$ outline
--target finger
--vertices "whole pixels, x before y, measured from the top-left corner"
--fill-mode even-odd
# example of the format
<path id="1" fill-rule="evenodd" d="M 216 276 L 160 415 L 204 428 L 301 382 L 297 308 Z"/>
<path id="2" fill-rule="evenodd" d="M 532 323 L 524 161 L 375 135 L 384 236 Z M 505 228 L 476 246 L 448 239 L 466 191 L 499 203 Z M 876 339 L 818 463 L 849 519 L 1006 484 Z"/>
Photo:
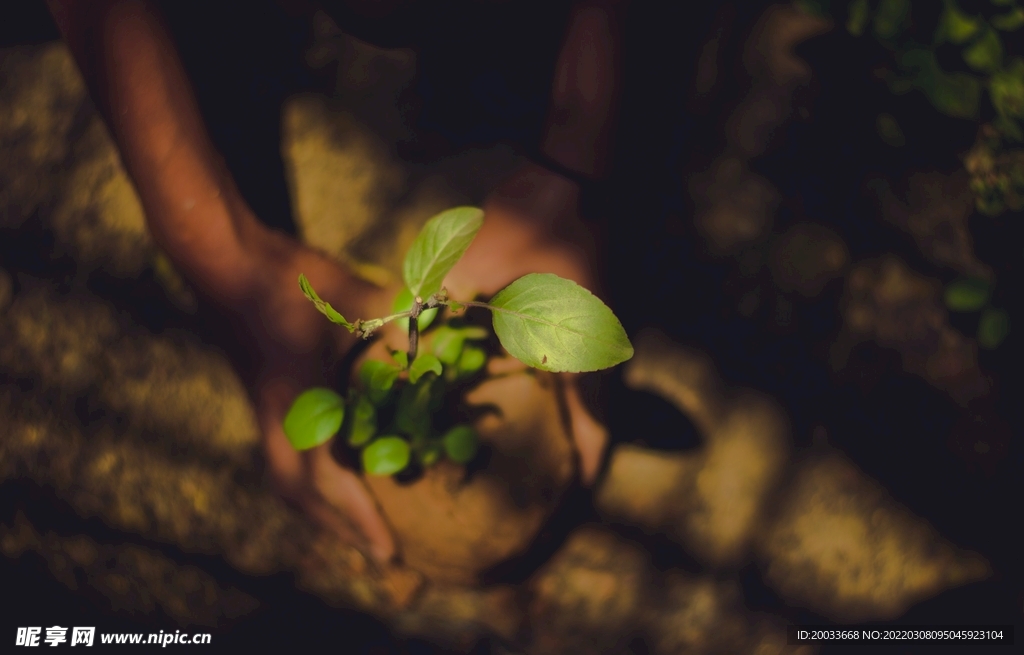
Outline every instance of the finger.
<path id="1" fill-rule="evenodd" d="M 265 382 L 258 391 L 259 421 L 263 435 L 269 475 L 276 488 L 281 495 L 297 504 L 321 526 L 335 533 L 344 541 L 368 549 L 372 557 L 381 562 L 389 561 L 395 555 L 395 543 L 390 531 L 366 488 L 355 474 L 340 467 L 330 455 L 330 445 L 326 444 L 306 453 L 295 451 L 283 430 L 284 416 L 298 392 L 297 386 L 289 380 L 279 379 Z"/>
<path id="2" fill-rule="evenodd" d="M 394 539 L 373 498 L 360 478 L 352 471 L 341 467 L 330 454 L 330 444 L 325 444 L 306 452 L 313 487 L 320 497 L 355 528 L 365 538 L 371 555 L 379 562 L 387 562 L 394 557 L 396 548 Z"/>
<path id="3" fill-rule="evenodd" d="M 569 414 L 572 436 L 579 455 L 581 483 L 585 486 L 592 485 L 596 479 L 609 441 L 608 430 L 592 416 L 583 403 L 576 381 L 578 376 L 566 374 L 564 388 L 566 404 Z"/>

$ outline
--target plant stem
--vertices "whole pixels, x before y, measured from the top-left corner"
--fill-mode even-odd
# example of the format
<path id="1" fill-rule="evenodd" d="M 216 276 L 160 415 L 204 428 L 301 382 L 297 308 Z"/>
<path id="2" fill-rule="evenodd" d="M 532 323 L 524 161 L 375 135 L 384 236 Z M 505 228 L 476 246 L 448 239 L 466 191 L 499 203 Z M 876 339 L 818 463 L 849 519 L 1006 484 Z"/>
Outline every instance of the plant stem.
<path id="1" fill-rule="evenodd" d="M 417 356 L 419 333 L 418 318 L 423 309 L 423 302 L 421 297 L 416 296 L 409 317 L 409 348 L 408 359 L 410 366 Z"/>

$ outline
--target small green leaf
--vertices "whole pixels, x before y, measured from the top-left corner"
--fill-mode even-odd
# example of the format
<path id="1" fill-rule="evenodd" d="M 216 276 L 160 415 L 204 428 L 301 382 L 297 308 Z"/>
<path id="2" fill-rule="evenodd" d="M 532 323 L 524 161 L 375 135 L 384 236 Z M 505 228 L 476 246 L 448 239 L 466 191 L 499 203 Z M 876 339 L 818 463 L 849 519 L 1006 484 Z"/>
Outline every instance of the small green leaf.
<path id="1" fill-rule="evenodd" d="M 443 436 L 442 441 L 447 456 L 455 462 L 464 464 L 472 460 L 478 450 L 478 437 L 473 428 L 467 425 L 456 425 Z"/>
<path id="2" fill-rule="evenodd" d="M 392 309 L 392 313 L 399 313 L 411 310 L 414 300 L 413 293 L 407 288 L 403 288 L 394 301 Z M 422 312 L 418 318 L 417 323 L 419 329 L 422 333 L 432 323 L 440 308 L 434 308 Z M 407 332 L 409 327 L 409 318 L 401 318 L 395 320 L 396 325 L 404 332 Z"/>
<path id="3" fill-rule="evenodd" d="M 458 360 L 466 340 L 478 340 L 487 338 L 488 334 L 487 330 L 478 326 L 468 326 L 461 328 L 453 328 L 449 326 L 442 326 L 433 334 L 432 351 L 444 365 L 454 365 Z"/>
<path id="4" fill-rule="evenodd" d="M 405 282 L 413 296 L 420 296 L 425 299 L 440 290 L 444 279 L 447 274 L 467 250 L 483 222 L 483 211 L 473 207 L 457 207 L 441 213 L 428 221 L 413 243 L 405 258 L 403 270 Z"/>
<path id="5" fill-rule="evenodd" d="M 396 361 L 403 370 L 408 368 L 408 352 L 398 350 L 391 353 L 392 358 Z"/>
<path id="6" fill-rule="evenodd" d="M 299 279 L 299 284 L 300 288 L 306 297 L 313 303 L 316 308 L 330 320 L 345 327 L 351 332 L 355 330 L 355 326 L 349 322 L 329 304 L 322 300 L 315 291 L 304 274 L 300 274 Z"/>
<path id="7" fill-rule="evenodd" d="M 594 371 L 614 366 L 633 357 L 633 348 L 621 324 L 609 308 L 598 298 L 576 283 L 552 274 L 527 274 L 501 290 L 491 301 L 494 329 L 501 343 L 510 354 L 532 367 L 555 372 L 579 372 Z"/>
<path id="8" fill-rule="evenodd" d="M 882 39 L 890 39 L 896 36 L 902 28 L 910 12 L 910 0 L 881 0 L 875 13 L 874 28 L 875 35 Z"/>
<path id="9" fill-rule="evenodd" d="M 1016 8 L 1007 14 L 993 16 L 990 21 L 993 26 L 998 29 L 1004 31 L 1015 31 L 1024 25 L 1024 9 Z"/>
<path id="10" fill-rule="evenodd" d="M 984 280 L 973 278 L 963 278 L 953 282 L 946 288 L 944 298 L 946 306 L 952 311 L 963 312 L 971 312 L 981 310 L 988 302 L 991 292 L 991 286 Z"/>
<path id="11" fill-rule="evenodd" d="M 849 33 L 855 36 L 861 36 L 865 28 L 870 17 L 870 9 L 868 0 L 854 0 L 849 7 L 849 14 L 846 26 Z"/>
<path id="12" fill-rule="evenodd" d="M 363 450 L 362 455 L 363 470 L 367 473 L 373 475 L 389 475 L 400 472 L 408 465 L 410 457 L 410 447 L 406 440 L 397 436 L 385 436 L 375 440 Z"/>
<path id="13" fill-rule="evenodd" d="M 960 11 L 952 0 L 946 0 L 945 8 L 939 23 L 934 40 L 936 44 L 947 41 L 957 44 L 965 43 L 973 37 L 980 31 L 982 24 L 980 19 L 969 16 Z"/>
<path id="14" fill-rule="evenodd" d="M 339 395 L 330 389 L 317 387 L 306 390 L 297 397 L 286 415 L 283 424 L 283 429 L 293 447 L 298 450 L 306 450 L 320 445 L 331 439 L 340 429 L 344 416 L 344 401 Z"/>
<path id="15" fill-rule="evenodd" d="M 360 369 L 359 375 L 362 386 L 371 402 L 379 406 L 387 399 L 401 369 L 377 360 L 367 360 Z"/>
<path id="16" fill-rule="evenodd" d="M 428 353 L 423 353 L 415 360 L 409 369 L 409 381 L 414 384 L 427 372 L 432 372 L 439 376 L 442 372 L 442 364 L 436 356 Z"/>
<path id="17" fill-rule="evenodd" d="M 1001 116 L 1013 118 L 1024 117 L 1024 60 L 1018 58 L 1013 60 L 1007 67 L 992 76 L 989 83 L 989 91 L 993 106 Z"/>
<path id="18" fill-rule="evenodd" d="M 963 73 L 946 74 L 942 73 L 934 78 L 933 83 L 923 89 L 932 103 L 939 111 L 955 118 L 973 119 L 977 116 L 979 107 L 981 91 L 981 85 L 977 78 Z"/>
<path id="19" fill-rule="evenodd" d="M 883 141 L 888 145 L 894 147 L 902 147 L 905 143 L 905 137 L 898 123 L 894 117 L 887 113 L 881 113 L 877 116 L 876 123 L 876 130 Z"/>
<path id="20" fill-rule="evenodd" d="M 999 346 L 1003 342 L 1010 332 L 1010 324 L 1009 315 L 1003 310 L 988 308 L 982 315 L 979 322 L 978 333 L 978 340 L 981 347 L 987 349 L 993 349 Z"/>
<path id="21" fill-rule="evenodd" d="M 439 460 L 441 455 L 444 451 L 439 445 L 431 445 L 424 448 L 419 454 L 420 463 L 425 467 L 433 465 Z"/>
<path id="22" fill-rule="evenodd" d="M 996 70 L 1001 66 L 1003 53 L 1002 43 L 997 34 L 994 30 L 988 29 L 982 37 L 964 50 L 963 55 L 965 63 L 975 70 L 983 72 L 991 72 Z"/>
<path id="23" fill-rule="evenodd" d="M 395 413 L 395 425 L 398 430 L 412 437 L 425 437 L 430 429 L 431 380 L 425 379 L 415 384 L 409 384 L 401 389 Z"/>
<path id="24" fill-rule="evenodd" d="M 375 436 L 377 429 L 377 415 L 375 406 L 365 396 L 359 395 L 349 407 L 349 421 L 347 443 L 354 447 L 362 446 Z"/>
<path id="25" fill-rule="evenodd" d="M 457 364 L 457 369 L 460 377 L 464 377 L 472 374 L 480 370 L 486 362 L 486 353 L 483 349 L 473 346 L 469 346 L 463 350 Z"/>

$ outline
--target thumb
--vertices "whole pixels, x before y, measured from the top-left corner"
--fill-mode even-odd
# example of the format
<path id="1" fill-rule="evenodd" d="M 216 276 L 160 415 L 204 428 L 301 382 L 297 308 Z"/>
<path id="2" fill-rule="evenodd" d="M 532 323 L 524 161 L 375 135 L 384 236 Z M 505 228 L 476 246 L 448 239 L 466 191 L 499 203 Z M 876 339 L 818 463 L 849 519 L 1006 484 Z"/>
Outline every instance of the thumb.
<path id="1" fill-rule="evenodd" d="M 601 463 L 609 442 L 608 430 L 593 417 L 583 402 L 578 385 L 579 375 L 563 374 L 566 405 L 569 415 L 573 440 L 579 454 L 581 482 L 588 487 L 593 484 L 600 469 Z"/>

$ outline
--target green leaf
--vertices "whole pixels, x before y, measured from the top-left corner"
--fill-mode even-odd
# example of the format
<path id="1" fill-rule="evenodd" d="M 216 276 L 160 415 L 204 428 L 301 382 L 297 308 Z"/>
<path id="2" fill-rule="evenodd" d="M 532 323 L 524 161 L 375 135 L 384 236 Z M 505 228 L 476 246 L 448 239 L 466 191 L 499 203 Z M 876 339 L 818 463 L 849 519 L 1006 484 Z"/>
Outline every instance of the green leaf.
<path id="1" fill-rule="evenodd" d="M 408 353 L 404 351 L 393 351 L 391 354 L 392 358 L 394 359 L 403 370 L 408 368 Z"/>
<path id="2" fill-rule="evenodd" d="M 423 353 L 415 360 L 409 369 L 409 381 L 414 384 L 427 372 L 432 372 L 439 376 L 442 372 L 442 364 L 436 356 L 428 353 Z"/>
<path id="3" fill-rule="evenodd" d="M 371 402 L 379 406 L 386 401 L 401 369 L 377 360 L 367 360 L 360 369 L 359 376 L 362 385 Z"/>
<path id="4" fill-rule="evenodd" d="M 392 313 L 399 313 L 411 310 L 414 301 L 414 297 L 411 291 L 407 288 L 403 288 L 394 301 L 392 309 Z M 422 332 L 432 323 L 440 308 L 434 308 L 421 312 L 417 321 L 418 329 Z M 407 332 L 409 327 L 409 318 L 401 318 L 394 321 L 402 331 Z"/>
<path id="5" fill-rule="evenodd" d="M 398 401 L 395 413 L 395 425 L 398 430 L 412 437 L 425 437 L 430 429 L 430 410 L 432 391 L 432 380 L 424 379 L 414 384 L 409 384 L 402 388 Z"/>
<path id="6" fill-rule="evenodd" d="M 1001 116 L 1013 118 L 1024 117 L 1024 60 L 1018 58 L 1013 60 L 1011 64 L 991 77 L 989 84 L 989 91 L 993 106 Z"/>
<path id="7" fill-rule="evenodd" d="M 465 348 L 462 352 L 457 364 L 457 370 L 460 377 L 468 376 L 476 372 L 482 368 L 486 362 L 486 352 L 480 348 L 471 346 Z"/>
<path id="8" fill-rule="evenodd" d="M 363 470 L 367 473 L 373 475 L 389 475 L 400 472 L 408 465 L 410 457 L 410 447 L 406 440 L 397 436 L 379 437 L 363 450 L 362 455 Z"/>
<path id="9" fill-rule="evenodd" d="M 621 324 L 609 308 L 598 298 L 576 283 L 552 274 L 528 274 L 518 279 L 498 293 L 491 301 L 494 329 L 501 343 L 510 354 L 530 366 L 552 372 L 577 372 L 594 371 L 614 366 L 633 357 L 633 348 Z"/>
<path id="10" fill-rule="evenodd" d="M 298 450 L 306 450 L 320 445 L 331 439 L 340 429 L 344 416 L 344 401 L 339 395 L 330 389 L 317 387 L 306 390 L 297 397 L 286 415 L 283 424 L 284 431 L 293 447 Z"/>
<path id="11" fill-rule="evenodd" d="M 464 464 L 472 460 L 478 450 L 478 437 L 473 428 L 467 425 L 457 425 L 447 432 L 442 438 L 444 449 L 448 457 L 455 462 Z"/>
<path id="12" fill-rule="evenodd" d="M 468 326 L 460 328 L 455 328 L 448 326 L 443 326 L 434 333 L 431 345 L 432 352 L 438 357 L 442 364 L 453 365 L 458 361 L 466 340 L 478 340 L 487 338 L 488 334 L 487 330 L 478 326 Z"/>
<path id="13" fill-rule="evenodd" d="M 1003 342 L 1010 332 L 1010 322 L 1009 315 L 1005 311 L 997 309 L 989 308 L 982 315 L 979 322 L 978 333 L 978 340 L 981 347 L 987 349 L 993 349 L 999 346 Z"/>
<path id="14" fill-rule="evenodd" d="M 458 207 L 441 213 L 428 221 L 413 243 L 405 258 L 403 270 L 405 282 L 414 297 L 419 296 L 425 299 L 439 291 L 446 275 L 463 255 L 471 243 L 483 222 L 483 211 L 473 207 Z"/>
<path id="15" fill-rule="evenodd" d="M 905 137 L 898 123 L 894 117 L 887 113 L 881 113 L 877 116 L 876 123 L 876 130 L 883 141 L 888 145 L 894 147 L 902 147 L 905 143 Z"/>
<path id="16" fill-rule="evenodd" d="M 322 300 L 317 294 L 304 274 L 300 274 L 299 279 L 299 284 L 300 288 L 304 294 L 315 306 L 318 310 L 334 323 L 339 324 L 345 327 L 351 332 L 355 331 L 355 326 L 349 322 L 329 304 Z"/>
<path id="17" fill-rule="evenodd" d="M 375 406 L 364 396 L 360 395 L 350 407 L 349 417 L 350 421 L 348 439 L 349 446 L 357 447 L 362 446 L 375 436 L 377 429 L 377 415 Z"/>
<path id="18" fill-rule="evenodd" d="M 964 60 L 972 69 L 984 72 L 991 72 L 996 70 L 1001 66 L 1003 53 L 1003 49 L 1001 41 L 994 30 L 988 29 L 983 36 L 970 46 L 965 49 L 963 53 Z"/>
<path id="19" fill-rule="evenodd" d="M 875 35 L 882 39 L 890 39 L 896 36 L 902 28 L 910 12 L 910 0 L 881 0 L 875 13 L 874 26 Z"/>
<path id="20" fill-rule="evenodd" d="M 946 306 L 952 311 L 963 312 L 971 312 L 981 310 L 987 303 L 991 293 L 991 286 L 984 280 L 973 278 L 963 278 L 953 282 L 946 288 L 944 298 Z"/>
<path id="21" fill-rule="evenodd" d="M 849 33 L 855 36 L 861 36 L 865 28 L 870 17 L 870 9 L 868 0 L 854 0 L 849 7 L 849 14 L 846 26 Z"/>
<path id="22" fill-rule="evenodd" d="M 1024 9 L 1017 8 L 1006 14 L 993 16 L 990 21 L 993 27 L 1003 31 L 1015 31 L 1024 25 Z"/>
<path id="23" fill-rule="evenodd" d="M 419 452 L 419 459 L 421 464 L 425 467 L 433 465 L 439 460 L 441 455 L 444 451 L 440 446 L 432 444 L 432 445 L 427 446 Z"/>
<path id="24" fill-rule="evenodd" d="M 952 0 L 946 0 L 945 9 L 940 19 L 934 40 L 936 44 L 947 41 L 957 44 L 965 43 L 975 36 L 980 30 L 982 26 L 981 20 L 967 15 L 960 11 Z"/>

